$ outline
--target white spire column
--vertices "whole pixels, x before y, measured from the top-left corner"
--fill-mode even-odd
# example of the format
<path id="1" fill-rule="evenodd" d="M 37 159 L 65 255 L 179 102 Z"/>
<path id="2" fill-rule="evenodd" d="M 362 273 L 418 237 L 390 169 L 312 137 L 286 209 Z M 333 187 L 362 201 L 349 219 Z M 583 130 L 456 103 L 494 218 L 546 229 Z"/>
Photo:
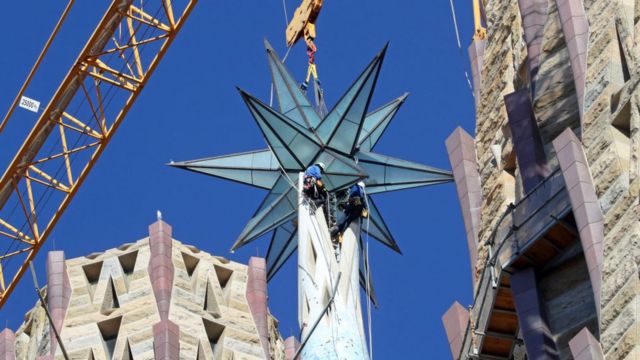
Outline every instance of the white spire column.
<path id="1" fill-rule="evenodd" d="M 301 192 L 303 177 L 301 172 L 299 181 L 298 242 L 298 282 L 299 286 L 298 305 L 298 313 L 299 323 L 302 330 L 302 349 L 300 359 L 306 360 L 317 359 L 368 359 L 362 316 L 359 288 L 359 242 L 360 224 L 355 220 L 344 233 L 340 257 L 336 258 L 325 218 L 322 209 L 312 210 Z"/>

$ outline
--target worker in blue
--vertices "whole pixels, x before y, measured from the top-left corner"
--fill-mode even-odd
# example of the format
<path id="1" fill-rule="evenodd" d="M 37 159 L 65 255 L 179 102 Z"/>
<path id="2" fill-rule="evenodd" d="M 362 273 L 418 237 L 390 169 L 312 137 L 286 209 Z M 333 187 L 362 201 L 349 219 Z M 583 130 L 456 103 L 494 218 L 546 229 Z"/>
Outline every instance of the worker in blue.
<path id="1" fill-rule="evenodd" d="M 326 199 L 326 190 L 322 181 L 322 177 L 325 170 L 325 163 L 319 162 L 310 166 L 306 169 L 304 174 L 303 193 L 317 205 L 323 204 Z"/>
<path id="2" fill-rule="evenodd" d="M 325 167 L 324 163 L 320 162 L 318 162 L 308 167 L 305 171 L 305 178 L 310 177 L 312 177 L 318 180 L 320 180 L 325 169 Z"/>
<path id="3" fill-rule="evenodd" d="M 338 225 L 334 226 L 330 230 L 332 239 L 337 240 L 341 239 L 342 235 L 352 222 L 362 217 L 364 218 L 368 217 L 368 210 L 366 206 L 365 191 L 364 189 L 365 185 L 363 182 L 358 182 L 349 189 L 348 199 L 345 201 L 338 204 L 339 208 L 344 211 L 344 218 Z"/>

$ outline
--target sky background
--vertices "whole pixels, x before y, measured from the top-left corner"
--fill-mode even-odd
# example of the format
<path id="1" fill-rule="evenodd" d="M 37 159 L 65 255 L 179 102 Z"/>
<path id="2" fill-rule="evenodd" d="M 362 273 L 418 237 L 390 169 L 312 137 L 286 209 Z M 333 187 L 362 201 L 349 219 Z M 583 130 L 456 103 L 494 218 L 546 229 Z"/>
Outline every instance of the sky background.
<path id="1" fill-rule="evenodd" d="M 250 256 L 266 256 L 268 235 L 230 254 L 230 247 L 267 192 L 247 186 L 168 167 L 166 163 L 264 148 L 266 143 L 234 86 L 239 86 L 268 103 L 270 80 L 262 39 L 267 37 L 281 56 L 285 53 L 284 35 L 285 21 L 281 0 L 201 1 L 197 7 L 34 262 L 42 284 L 45 278 L 45 260 L 47 250 L 64 250 L 67 258 L 82 256 L 147 237 L 147 226 L 155 221 L 157 208 L 173 227 L 174 239 L 245 264 Z M 317 65 L 329 109 L 388 40 L 390 44 L 370 110 L 406 92 L 411 94 L 376 147 L 376 152 L 450 170 L 444 140 L 458 125 L 474 133 L 473 99 L 463 72 L 469 67 L 466 49 L 470 42 L 473 27 L 470 1 L 455 1 L 463 50 L 458 49 L 448 1 L 401 0 L 339 1 L 327 0 L 317 23 Z M 374 359 L 426 358 L 443 359 L 451 358 L 441 316 L 455 300 L 466 306 L 473 300 L 464 226 L 453 183 L 374 196 L 375 200 L 405 255 L 399 255 L 373 241 L 370 250 L 372 277 L 381 307 L 372 313 Z M 7 110 L 67 2 L 25 0 L 3 4 L 4 27 L 8 30 L 0 60 L 0 112 Z M 78 0 L 26 95 L 42 102 L 43 109 L 109 4 L 107 0 Z M 298 335 L 295 256 L 269 284 L 269 309 L 279 319 L 282 336 Z M 0 312 L 0 324 L 16 330 L 36 300 L 31 278 L 26 275 Z M 6 132 L 0 135 L 0 158 L 3 173 L 22 140 Z M 307 67 L 303 44 L 294 47 L 286 63 L 298 79 L 303 79 Z M 38 118 L 36 114 L 17 108 L 11 123 L 27 132 Z M 286 0 L 287 12 L 291 15 L 300 1 Z"/>

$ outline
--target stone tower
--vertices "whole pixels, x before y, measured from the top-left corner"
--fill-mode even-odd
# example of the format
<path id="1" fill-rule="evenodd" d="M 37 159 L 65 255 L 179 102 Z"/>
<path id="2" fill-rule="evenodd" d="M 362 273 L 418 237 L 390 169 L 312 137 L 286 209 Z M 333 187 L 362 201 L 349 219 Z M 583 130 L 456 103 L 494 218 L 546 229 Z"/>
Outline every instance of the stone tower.
<path id="1" fill-rule="evenodd" d="M 483 2 L 488 38 L 475 41 L 469 50 L 473 76 L 476 111 L 476 124 L 474 137 L 458 127 L 446 141 L 464 221 L 474 283 L 474 302 L 467 308 L 456 302 L 442 317 L 454 359 L 488 358 L 496 359 L 562 359 L 640 359 L 640 284 L 638 266 L 640 262 L 640 89 L 640 0 L 490 0 Z"/>
<path id="2" fill-rule="evenodd" d="M 261 258 L 251 258 L 248 266 L 215 256 L 173 239 L 171 226 L 161 220 L 149 226 L 149 237 L 117 248 L 73 259 L 66 259 L 60 250 L 48 254 L 46 298 L 52 317 L 69 357 L 73 359 L 124 359 L 131 360 L 154 359 L 189 359 L 200 360 L 223 359 L 285 359 L 285 346 L 277 328 L 277 322 L 268 311 L 267 302 L 265 261 Z M 25 317 L 25 322 L 14 334 L 7 329 L 0 333 L 0 359 L 64 359 L 41 306 L 37 305 Z"/>

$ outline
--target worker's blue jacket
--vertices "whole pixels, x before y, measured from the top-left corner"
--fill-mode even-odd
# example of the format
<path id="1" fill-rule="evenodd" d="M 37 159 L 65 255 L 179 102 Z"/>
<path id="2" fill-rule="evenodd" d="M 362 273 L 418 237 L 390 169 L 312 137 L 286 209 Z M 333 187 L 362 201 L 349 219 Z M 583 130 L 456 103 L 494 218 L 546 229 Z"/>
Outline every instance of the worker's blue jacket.
<path id="1" fill-rule="evenodd" d="M 317 165 L 312 165 L 307 168 L 304 175 L 306 176 L 304 177 L 313 177 L 316 179 L 321 179 L 322 177 L 322 173 L 321 168 Z"/>

